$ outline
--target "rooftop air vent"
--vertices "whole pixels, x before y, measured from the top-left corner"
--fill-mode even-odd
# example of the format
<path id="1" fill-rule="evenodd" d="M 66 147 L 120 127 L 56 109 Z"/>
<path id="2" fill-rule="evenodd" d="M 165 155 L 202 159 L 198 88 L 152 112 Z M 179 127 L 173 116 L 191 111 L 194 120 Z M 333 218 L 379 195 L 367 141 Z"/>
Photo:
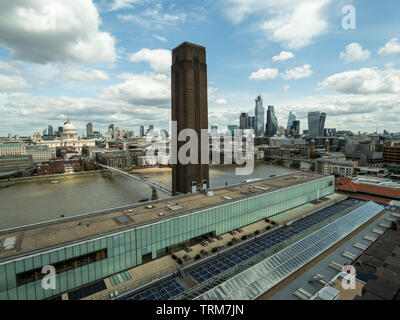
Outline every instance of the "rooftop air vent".
<path id="1" fill-rule="evenodd" d="M 182 209 L 182 206 L 178 205 L 172 206 L 168 205 L 167 208 L 172 211 L 176 211 Z"/>
<path id="2" fill-rule="evenodd" d="M 17 240 L 17 237 L 9 237 L 4 240 L 2 247 L 3 250 L 10 250 L 15 249 Z"/>
<path id="3" fill-rule="evenodd" d="M 122 215 L 124 216 L 115 217 L 114 220 L 117 224 L 127 224 L 133 222 L 133 220 L 128 216 Z"/>

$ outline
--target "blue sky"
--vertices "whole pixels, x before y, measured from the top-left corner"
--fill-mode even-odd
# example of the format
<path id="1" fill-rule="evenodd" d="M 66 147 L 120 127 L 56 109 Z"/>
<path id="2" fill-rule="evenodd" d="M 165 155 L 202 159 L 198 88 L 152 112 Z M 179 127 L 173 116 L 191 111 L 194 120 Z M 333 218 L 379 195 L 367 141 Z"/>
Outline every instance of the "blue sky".
<path id="1" fill-rule="evenodd" d="M 168 129 L 170 116 L 170 51 L 185 40 L 207 47 L 209 98 L 209 124 L 224 129 L 227 124 L 237 124 L 240 112 L 254 113 L 254 98 L 262 93 L 265 106 L 274 104 L 280 125 L 286 126 L 288 112 L 292 110 L 301 121 L 301 129 L 307 129 L 306 112 L 320 110 L 328 113 L 326 126 L 356 131 L 399 131 L 400 91 L 400 23 L 398 16 L 400 5 L 396 0 L 377 1 L 345 0 L 223 0 L 217 1 L 177 0 L 173 1 L 147 0 L 51 0 L 29 0 L 5 1 L 1 2 L 0 23 L 0 135 L 15 133 L 30 135 L 36 130 L 43 131 L 49 123 L 55 127 L 62 126 L 68 113 L 80 133 L 84 133 L 86 122 L 93 122 L 95 130 L 103 131 L 110 122 L 123 129 L 138 131 L 139 126 L 152 124 Z M 356 30 L 342 29 L 342 7 L 352 5 L 356 11 Z"/>

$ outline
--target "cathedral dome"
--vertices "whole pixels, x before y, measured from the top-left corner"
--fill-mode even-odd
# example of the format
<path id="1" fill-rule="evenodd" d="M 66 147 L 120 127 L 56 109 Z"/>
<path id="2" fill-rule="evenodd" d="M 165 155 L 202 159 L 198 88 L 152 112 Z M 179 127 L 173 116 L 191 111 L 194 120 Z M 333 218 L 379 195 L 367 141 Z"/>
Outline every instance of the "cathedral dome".
<path id="1" fill-rule="evenodd" d="M 71 124 L 70 120 L 68 115 L 67 121 L 64 124 L 63 129 L 64 133 L 66 131 L 76 131 L 76 129 L 72 123 Z"/>

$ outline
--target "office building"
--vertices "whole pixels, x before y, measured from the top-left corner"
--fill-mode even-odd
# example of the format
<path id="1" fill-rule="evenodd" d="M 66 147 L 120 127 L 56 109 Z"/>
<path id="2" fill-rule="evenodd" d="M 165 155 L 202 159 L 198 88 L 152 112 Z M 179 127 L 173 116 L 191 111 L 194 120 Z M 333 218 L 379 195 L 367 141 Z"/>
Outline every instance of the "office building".
<path id="1" fill-rule="evenodd" d="M 54 135 L 54 131 L 52 126 L 50 124 L 48 127 L 48 131 L 47 132 L 49 136 L 53 136 Z"/>
<path id="2" fill-rule="evenodd" d="M 238 130 L 239 128 L 239 126 L 237 125 L 228 125 L 227 128 L 228 126 L 228 130 L 231 134 L 233 137 L 235 134 L 235 130 Z"/>
<path id="3" fill-rule="evenodd" d="M 140 137 L 144 137 L 145 136 L 144 127 L 145 126 L 140 126 Z"/>
<path id="4" fill-rule="evenodd" d="M 240 129 L 243 130 L 247 129 L 248 127 L 248 114 L 246 113 L 241 113 L 240 118 Z"/>
<path id="5" fill-rule="evenodd" d="M 256 137 L 265 135 L 264 134 L 265 116 L 265 110 L 263 106 L 263 101 L 261 97 L 261 95 L 258 95 L 255 101 L 256 104 L 255 109 L 255 124 L 254 129 Z"/>
<path id="6" fill-rule="evenodd" d="M 93 136 L 93 124 L 90 122 L 89 122 L 86 127 L 87 133 L 87 137 Z"/>
<path id="7" fill-rule="evenodd" d="M 255 120 L 255 116 L 249 116 L 248 119 L 247 129 L 251 129 L 255 131 L 256 122 Z"/>
<path id="8" fill-rule="evenodd" d="M 266 133 L 267 136 L 270 137 L 274 136 L 277 133 L 278 129 L 278 121 L 275 114 L 273 106 L 268 106 L 267 116 Z"/>
<path id="9" fill-rule="evenodd" d="M 204 129 L 208 131 L 208 110 L 207 77 L 206 48 L 192 43 L 184 42 L 173 50 L 172 55 L 171 84 L 172 94 L 171 92 L 172 121 L 176 121 L 178 133 L 185 129 L 192 129 L 196 132 L 198 137 L 201 137 L 201 130 Z M 173 194 L 181 193 L 185 194 L 204 187 L 204 185 L 209 186 L 209 164 L 201 164 L 202 157 L 202 153 L 208 154 L 208 144 L 207 150 L 203 150 L 202 145 L 202 139 L 198 138 L 198 159 L 197 164 L 182 164 L 177 157 L 177 163 L 172 165 L 172 186 Z M 171 151 L 177 155 L 180 147 L 187 142 L 177 141 L 177 146 Z"/>
<path id="10" fill-rule="evenodd" d="M 217 136 L 218 134 L 218 126 L 214 125 L 212 126 L 211 127 L 211 131 L 210 133 L 212 137 Z"/>
<path id="11" fill-rule="evenodd" d="M 313 138 L 317 137 L 324 136 L 324 129 L 326 117 L 326 113 L 322 113 L 318 111 L 314 112 L 309 112 L 308 115 L 308 129 L 309 127 L 308 133 L 308 137 Z"/>
<path id="12" fill-rule="evenodd" d="M 296 121 L 296 117 L 291 111 L 289 114 L 287 126 L 287 129 L 291 129 L 293 125 L 293 122 Z"/>

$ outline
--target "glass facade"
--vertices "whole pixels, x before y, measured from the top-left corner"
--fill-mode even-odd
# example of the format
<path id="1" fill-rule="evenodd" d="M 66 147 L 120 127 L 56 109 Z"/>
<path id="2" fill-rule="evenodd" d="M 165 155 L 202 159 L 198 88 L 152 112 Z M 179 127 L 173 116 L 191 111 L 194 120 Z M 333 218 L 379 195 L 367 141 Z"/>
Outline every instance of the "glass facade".
<path id="1" fill-rule="evenodd" d="M 217 235 L 242 227 L 278 213 L 303 204 L 334 192 L 334 176 L 328 176 L 320 179 L 278 190 L 268 193 L 210 208 L 200 211 L 183 215 L 116 233 L 27 256 L 19 257 L 0 263 L 0 299 L 44 299 L 73 289 L 131 268 L 142 263 L 142 257 L 151 255 L 152 260 L 156 258 L 158 253 L 166 252 L 166 248 L 176 245 L 207 233 L 213 232 Z M 69 269 L 56 275 L 56 290 L 43 290 L 40 279 L 17 285 L 17 274 L 28 274 L 47 265 L 59 265 L 66 261 L 71 262 L 73 258 L 78 258 L 97 252 L 102 252 L 103 248 L 107 253 L 99 259 L 91 259 L 88 263 L 76 264 L 74 268 Z"/>
<path id="2" fill-rule="evenodd" d="M 272 137 L 277 133 L 278 129 L 278 121 L 274 111 L 274 107 L 272 106 L 268 106 L 267 117 L 266 131 L 266 135 L 269 137 Z"/>
<path id="3" fill-rule="evenodd" d="M 257 137 L 262 136 L 264 135 L 265 113 L 265 111 L 263 105 L 263 101 L 261 97 L 261 95 L 260 95 L 256 98 L 255 103 L 256 101 L 255 112 L 255 133 Z"/>
<path id="4" fill-rule="evenodd" d="M 308 125 L 309 129 L 308 134 L 309 137 L 317 137 L 324 136 L 324 130 L 326 117 L 326 113 L 316 112 L 309 112 L 308 115 Z"/>

